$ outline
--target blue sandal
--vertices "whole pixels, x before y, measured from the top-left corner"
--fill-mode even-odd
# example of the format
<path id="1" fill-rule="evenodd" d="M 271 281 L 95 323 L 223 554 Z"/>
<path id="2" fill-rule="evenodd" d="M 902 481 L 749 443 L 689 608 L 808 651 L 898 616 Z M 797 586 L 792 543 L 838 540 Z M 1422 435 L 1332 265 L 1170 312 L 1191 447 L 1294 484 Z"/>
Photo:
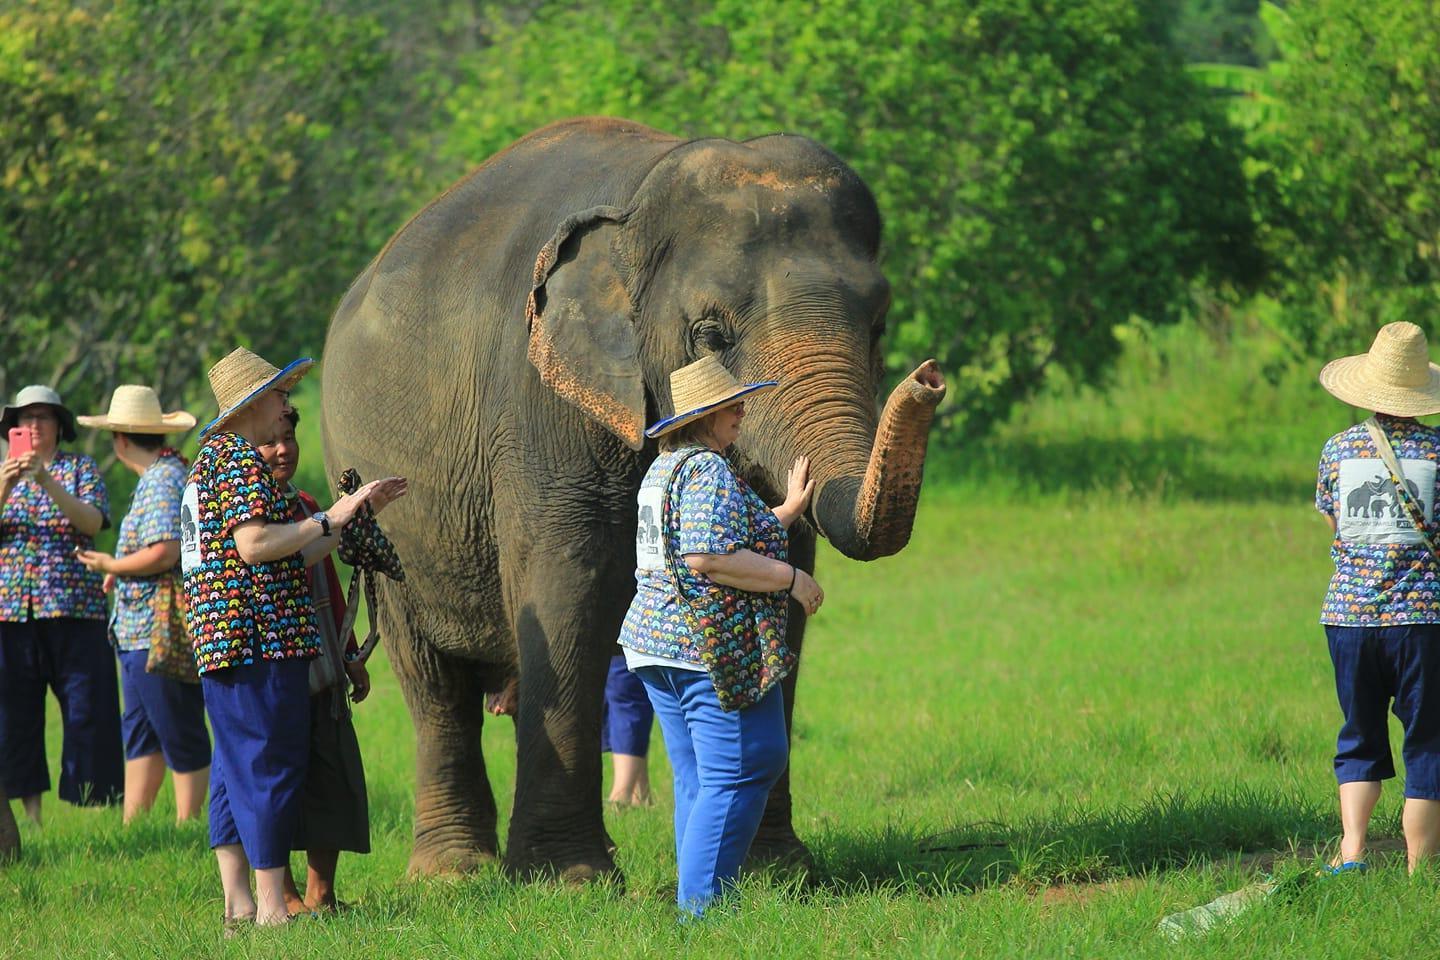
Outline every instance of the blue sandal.
<path id="1" fill-rule="evenodd" d="M 1337 876 L 1349 872 L 1365 873 L 1368 869 L 1368 864 L 1364 861 L 1346 861 L 1339 865 L 1327 865 L 1323 871 L 1324 875 L 1329 876 Z"/>

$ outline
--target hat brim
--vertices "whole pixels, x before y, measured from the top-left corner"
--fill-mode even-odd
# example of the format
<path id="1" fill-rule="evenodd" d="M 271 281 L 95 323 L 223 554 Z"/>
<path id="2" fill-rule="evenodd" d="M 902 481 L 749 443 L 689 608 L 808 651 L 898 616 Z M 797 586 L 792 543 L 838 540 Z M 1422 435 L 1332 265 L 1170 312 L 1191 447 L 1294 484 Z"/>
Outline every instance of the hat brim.
<path id="1" fill-rule="evenodd" d="M 751 393 L 779 385 L 777 381 L 764 381 L 744 385 L 719 400 L 695 409 L 683 412 L 657 422 L 646 429 L 645 434 L 648 438 L 655 439 L 736 401 Z"/>
<path id="2" fill-rule="evenodd" d="M 1346 403 L 1362 409 L 1403 417 L 1425 416 L 1440 413 L 1440 366 L 1430 362 L 1427 383 L 1424 387 L 1400 387 L 1377 383 L 1369 376 L 1366 363 L 1368 353 L 1333 360 L 1321 370 L 1319 381 L 1325 390 Z"/>
<path id="3" fill-rule="evenodd" d="M 108 415 L 83 415 L 76 418 L 79 424 L 88 428 L 101 429 L 117 432 L 141 434 L 165 434 L 190 430 L 196 425 L 197 421 L 193 415 L 183 411 L 162 414 L 160 423 L 138 423 L 128 424 L 110 420 Z"/>
<path id="4" fill-rule="evenodd" d="M 266 392 L 273 389 L 287 389 L 300 380 L 314 364 L 314 359 L 306 357 L 296 360 L 277 372 L 276 374 L 245 397 L 222 412 L 202 429 L 200 435 L 203 438 L 248 406 Z"/>
<path id="5" fill-rule="evenodd" d="M 74 441 L 77 437 L 75 414 L 62 404 L 56 404 L 42 401 L 18 406 L 5 405 L 0 413 L 0 430 L 6 431 L 18 425 L 18 412 L 28 406 L 48 406 L 57 411 L 60 427 L 60 440 L 67 442 Z"/>

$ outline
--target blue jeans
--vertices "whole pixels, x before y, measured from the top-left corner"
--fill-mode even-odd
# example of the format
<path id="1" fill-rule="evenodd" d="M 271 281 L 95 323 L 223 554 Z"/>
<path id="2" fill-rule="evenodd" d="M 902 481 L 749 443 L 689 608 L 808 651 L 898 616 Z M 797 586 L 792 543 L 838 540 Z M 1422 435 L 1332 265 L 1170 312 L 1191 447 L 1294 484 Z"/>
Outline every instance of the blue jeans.
<path id="1" fill-rule="evenodd" d="M 646 665 L 635 671 L 644 684 L 659 721 L 674 775 L 676 849 L 679 879 L 677 901 L 681 909 L 697 916 L 735 880 L 757 830 L 772 786 L 784 771 L 788 758 L 783 699 L 778 685 L 757 704 L 730 714 L 722 710 L 707 672 Z"/>

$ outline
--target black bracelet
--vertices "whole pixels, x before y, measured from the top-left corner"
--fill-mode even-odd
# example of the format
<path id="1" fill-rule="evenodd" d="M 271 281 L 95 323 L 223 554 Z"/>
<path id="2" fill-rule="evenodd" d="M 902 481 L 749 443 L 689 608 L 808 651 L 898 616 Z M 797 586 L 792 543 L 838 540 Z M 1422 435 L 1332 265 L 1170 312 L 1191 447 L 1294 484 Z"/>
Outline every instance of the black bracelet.
<path id="1" fill-rule="evenodd" d="M 792 564 L 792 578 L 789 587 L 787 588 L 787 592 L 793 592 L 796 576 L 798 572 L 798 568 Z"/>

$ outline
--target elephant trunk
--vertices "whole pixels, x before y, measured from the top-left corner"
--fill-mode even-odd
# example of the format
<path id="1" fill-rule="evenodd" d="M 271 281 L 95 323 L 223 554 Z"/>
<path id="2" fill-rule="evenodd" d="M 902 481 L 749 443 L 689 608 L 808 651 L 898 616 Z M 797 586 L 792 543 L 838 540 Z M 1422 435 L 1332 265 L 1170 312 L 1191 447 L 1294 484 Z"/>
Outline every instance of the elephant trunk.
<path id="1" fill-rule="evenodd" d="M 935 409 L 946 393 L 945 381 L 934 360 L 927 360 L 897 386 L 885 405 L 866 459 L 862 448 L 847 442 L 839 461 L 821 455 L 814 472 L 818 488 L 810 511 L 821 534 L 846 556 L 867 561 L 896 553 L 908 543 L 918 500 L 930 429 Z"/>

